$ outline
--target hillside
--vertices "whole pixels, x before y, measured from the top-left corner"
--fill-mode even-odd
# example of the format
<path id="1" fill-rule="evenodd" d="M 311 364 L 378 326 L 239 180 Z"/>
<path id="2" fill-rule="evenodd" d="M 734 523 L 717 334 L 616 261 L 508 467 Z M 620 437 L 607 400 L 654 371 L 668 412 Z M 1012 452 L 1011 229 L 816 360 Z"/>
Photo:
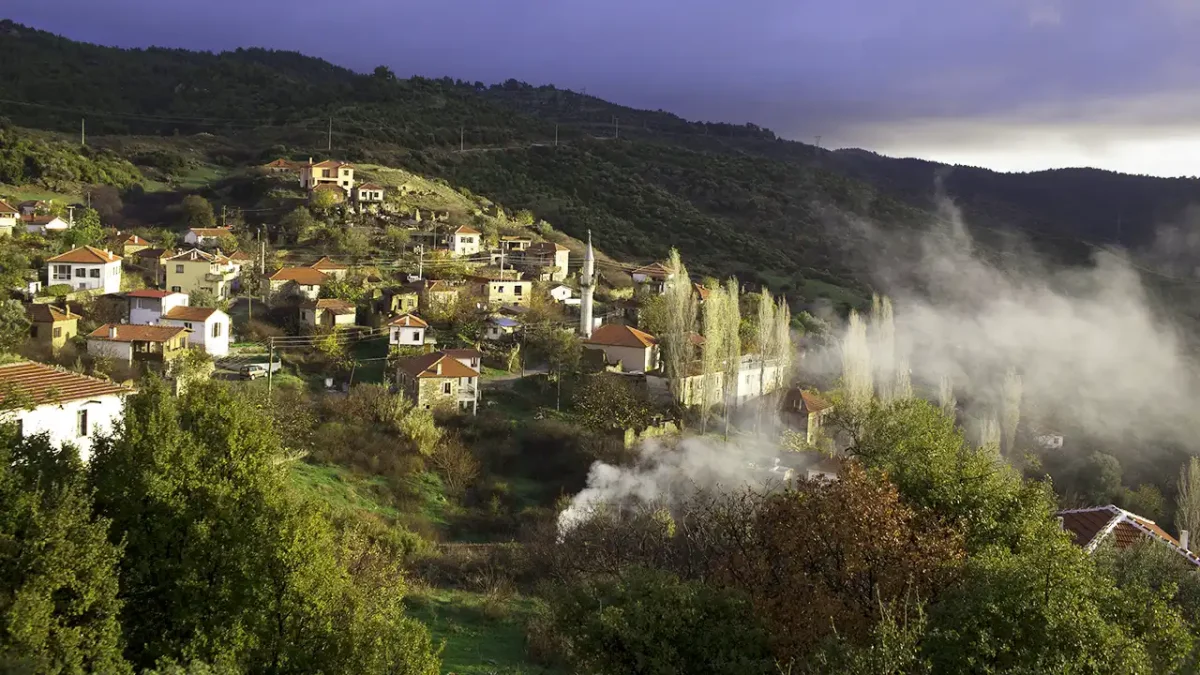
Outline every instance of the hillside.
<path id="1" fill-rule="evenodd" d="M 17 125 L 77 134 L 83 116 L 94 141 L 128 158 L 153 177 L 154 147 L 191 153 L 192 179 L 176 177 L 173 188 L 201 187 L 206 165 L 224 172 L 277 157 L 331 156 L 423 173 L 514 209 L 527 209 L 577 240 L 592 231 L 607 254 L 643 262 L 662 257 L 672 245 L 680 248 L 701 274 L 736 274 L 748 282 L 768 284 L 802 303 L 826 296 L 839 304 L 860 304 L 869 294 L 869 278 L 858 254 L 863 243 L 848 222 L 857 218 L 886 227 L 912 227 L 928 220 L 939 189 L 959 203 L 975 231 L 986 240 L 996 230 L 1018 230 L 1058 257 L 1077 261 L 1090 253 L 1089 243 L 1150 244 L 1156 226 L 1175 221 L 1200 194 L 1200 181 L 1159 179 L 1085 169 L 1013 174 L 882 156 L 864 151 L 827 151 L 781 138 L 757 126 L 690 122 L 668 112 L 636 110 L 579 93 L 509 81 L 494 85 L 422 78 L 398 79 L 385 67 L 364 75 L 295 53 L 250 49 L 216 54 L 170 49 L 125 50 L 84 44 L 7 22 L 0 23 L 0 85 L 5 91 L 4 115 Z M 230 206 L 254 208 L 229 194 Z"/>

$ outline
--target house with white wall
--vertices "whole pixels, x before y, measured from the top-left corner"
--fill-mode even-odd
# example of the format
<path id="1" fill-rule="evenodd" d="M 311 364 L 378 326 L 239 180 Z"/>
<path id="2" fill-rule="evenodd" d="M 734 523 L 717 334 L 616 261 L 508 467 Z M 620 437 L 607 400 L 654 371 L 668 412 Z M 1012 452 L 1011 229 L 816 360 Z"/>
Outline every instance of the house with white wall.
<path id="1" fill-rule="evenodd" d="M 188 344 L 193 347 L 202 349 L 215 359 L 229 355 L 231 327 L 230 317 L 224 312 L 214 308 L 196 307 L 181 305 L 172 308 L 163 314 L 159 321 L 159 325 L 183 328 L 188 329 Z"/>
<path id="2" fill-rule="evenodd" d="M 492 316 L 487 319 L 484 337 L 490 341 L 497 341 L 514 334 L 521 325 L 517 320 L 503 316 Z"/>
<path id="3" fill-rule="evenodd" d="M 236 240 L 230 227 L 219 227 L 215 228 L 190 228 L 184 237 L 184 242 L 189 245 L 194 247 L 205 246 L 215 246 L 223 244 L 223 240 L 228 240 L 229 244 L 236 245 Z"/>
<path id="4" fill-rule="evenodd" d="M 603 352 L 607 363 L 620 365 L 624 372 L 651 372 L 658 369 L 660 360 L 658 339 L 653 336 L 630 326 L 618 324 L 604 324 L 594 331 L 591 337 L 583 342 L 584 349 L 598 350 Z"/>
<path id="5" fill-rule="evenodd" d="M 404 314 L 394 318 L 388 322 L 389 332 L 389 344 L 393 346 L 408 347 L 421 346 L 425 344 L 428 325 L 424 320 L 413 314 Z"/>
<path id="6" fill-rule="evenodd" d="M 20 218 L 20 214 L 18 210 L 3 200 L 0 200 L 0 234 L 11 235 Z"/>
<path id="7" fill-rule="evenodd" d="M 450 235 L 449 248 L 452 254 L 457 257 L 464 257 L 476 255 L 481 250 L 482 236 L 481 232 L 469 226 L 463 225 L 454 230 Z"/>
<path id="8" fill-rule="evenodd" d="M 73 290 L 96 290 L 104 294 L 118 293 L 121 287 L 122 271 L 121 264 L 122 258 L 108 251 L 89 246 L 84 246 L 50 258 L 46 260 L 47 285 L 69 284 Z"/>
<path id="9" fill-rule="evenodd" d="M 189 296 L 184 293 L 151 289 L 139 289 L 126 293 L 127 303 L 127 317 L 130 324 L 152 325 L 158 323 L 162 316 L 176 307 L 187 307 L 189 303 Z"/>
<path id="10" fill-rule="evenodd" d="M 21 218 L 23 224 L 27 233 L 44 235 L 49 233 L 58 232 L 62 232 L 70 228 L 71 224 L 67 221 L 59 217 L 51 215 L 28 215 Z"/>
<path id="11" fill-rule="evenodd" d="M 321 286 L 330 282 L 330 277 L 321 271 L 307 267 L 284 267 L 273 274 L 269 279 L 270 292 L 274 298 L 281 300 L 296 298 L 311 300 L 315 300 L 319 298 Z"/>
<path id="12" fill-rule="evenodd" d="M 549 289 L 548 293 L 553 300 L 560 303 L 565 303 L 572 298 L 574 292 L 572 288 L 563 284 L 559 284 Z"/>
<path id="13" fill-rule="evenodd" d="M 0 408 L 11 408 L 0 413 L 0 419 L 15 422 L 22 437 L 46 433 L 53 445 L 60 447 L 70 444 L 75 447 L 85 463 L 90 457 L 93 440 L 101 433 L 114 431 L 122 415 L 124 398 L 133 391 L 109 381 L 90 377 L 38 363 L 24 361 L 0 365 Z"/>

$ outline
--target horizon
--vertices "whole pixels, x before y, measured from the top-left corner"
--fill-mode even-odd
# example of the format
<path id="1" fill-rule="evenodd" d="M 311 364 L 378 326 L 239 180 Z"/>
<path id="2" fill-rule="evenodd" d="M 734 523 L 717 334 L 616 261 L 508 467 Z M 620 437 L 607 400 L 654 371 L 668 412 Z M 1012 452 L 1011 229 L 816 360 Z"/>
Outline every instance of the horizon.
<path id="1" fill-rule="evenodd" d="M 310 11 L 256 22 L 261 6 L 251 7 L 249 20 L 230 27 L 221 16 L 226 7 L 220 1 L 201 7 L 167 8 L 145 0 L 123 0 L 119 8 L 97 8 L 77 0 L 14 0 L 6 15 L 15 22 L 73 40 L 118 48 L 164 47 L 217 52 L 254 47 L 297 52 L 362 73 L 384 64 L 400 77 L 450 78 L 495 83 L 511 79 L 577 91 L 629 108 L 668 111 L 686 120 L 757 124 L 787 139 L 828 149 L 860 149 L 895 158 L 910 158 L 1008 173 L 1085 168 L 1170 178 L 1197 176 L 1193 159 L 1200 150 L 1200 127 L 1192 124 L 1200 98 L 1191 92 L 1200 81 L 1200 69 L 1180 65 L 1180 51 L 1200 50 L 1163 32 L 1154 43 L 1156 53 L 1141 54 L 1122 72 L 1109 54 L 1091 63 L 1086 52 L 1114 28 L 1112 20 L 1098 21 L 1070 0 L 986 0 L 975 13 L 942 7 L 943 0 L 919 0 L 926 10 L 936 5 L 952 15 L 941 26 L 904 27 L 925 15 L 919 10 L 891 17 L 897 24 L 866 21 L 853 11 L 832 14 L 822 54 L 844 57 L 846 63 L 787 65 L 774 58 L 769 44 L 795 42 L 797 26 L 785 26 L 760 49 L 740 52 L 727 64 L 695 43 L 719 28 L 700 21 L 698 35 L 666 35 L 655 45 L 633 45 L 614 60 L 610 40 L 628 26 L 583 27 L 576 20 L 590 10 L 578 7 L 547 20 L 547 41 L 523 49 L 480 52 L 472 34 L 484 18 L 502 25 L 512 17 L 496 9 L 468 14 L 459 50 L 429 49 L 428 37 L 409 29 L 399 43 L 383 41 L 375 26 L 353 25 L 355 40 L 328 39 L 346 26 L 320 24 Z M 962 63 L 946 63 L 942 55 L 926 51 L 896 64 L 882 58 L 928 33 L 953 36 L 956 47 L 967 47 L 967 35 L 991 21 L 1008 37 L 957 55 Z M 1122 15 L 1132 36 L 1138 27 L 1181 30 L 1200 24 L 1200 13 L 1171 0 L 1148 0 L 1145 11 Z M 573 59 L 538 59 L 536 52 L 549 52 L 572 30 L 588 38 L 563 47 Z M 766 26 L 739 14 L 727 28 L 732 34 L 766 30 Z M 433 9 L 403 19 L 418 28 L 442 20 Z M 1046 63 L 1019 63 L 1031 55 L 999 48 L 1050 50 Z M 653 15 L 647 23 L 671 27 L 694 20 Z M 388 14 L 375 0 L 351 0 L 350 6 Z M 1046 46 L 1066 37 L 1077 37 L 1061 52 Z M 514 26 L 512 43 L 533 29 Z M 881 0 L 854 0 L 860 10 Z M 530 19 L 528 6 L 511 12 Z M 889 80 L 889 70 L 905 76 Z"/>

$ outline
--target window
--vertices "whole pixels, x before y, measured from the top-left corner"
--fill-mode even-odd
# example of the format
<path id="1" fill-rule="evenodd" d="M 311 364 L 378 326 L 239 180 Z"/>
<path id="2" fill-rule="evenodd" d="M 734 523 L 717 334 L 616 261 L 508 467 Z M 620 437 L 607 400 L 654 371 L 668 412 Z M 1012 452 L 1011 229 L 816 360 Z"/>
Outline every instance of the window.
<path id="1" fill-rule="evenodd" d="M 53 330 L 53 337 L 57 339 L 62 337 L 62 328 L 60 327 L 54 327 Z"/>
<path id="2" fill-rule="evenodd" d="M 37 336 L 37 326 L 35 325 L 31 325 L 29 330 L 29 334 L 31 338 L 36 338 Z"/>
<path id="3" fill-rule="evenodd" d="M 86 278 L 86 268 L 76 268 L 74 277 L 79 278 Z"/>
<path id="4" fill-rule="evenodd" d="M 515 287 L 514 285 L 514 294 L 520 297 L 523 293 L 523 289 L 520 285 L 516 285 Z"/>
<path id="5" fill-rule="evenodd" d="M 420 331 L 415 330 L 413 331 L 412 332 L 412 341 L 415 342 L 420 342 L 421 340 Z"/>
<path id="6" fill-rule="evenodd" d="M 184 273 L 184 265 L 182 264 L 177 264 L 175 267 L 175 272 L 176 274 L 180 274 Z"/>
<path id="7" fill-rule="evenodd" d="M 322 172 L 322 176 L 323 178 L 327 178 L 331 177 L 331 171 L 327 169 L 323 169 Z"/>
<path id="8" fill-rule="evenodd" d="M 222 331 L 222 324 L 219 322 L 214 322 L 212 330 L 212 337 L 217 338 L 221 337 Z"/>
<path id="9" fill-rule="evenodd" d="M 118 266 L 114 266 L 111 270 L 111 276 L 116 277 L 120 275 L 120 267 Z"/>
<path id="10" fill-rule="evenodd" d="M 444 382 L 442 388 L 444 394 L 452 394 L 452 386 L 450 382 Z"/>
<path id="11" fill-rule="evenodd" d="M 500 294 L 504 293 L 504 286 L 496 286 L 496 292 Z"/>
<path id="12" fill-rule="evenodd" d="M 15 420 L 17 437 L 22 439 L 24 436 L 24 420 L 19 418 Z"/>
<path id="13" fill-rule="evenodd" d="M 95 268 L 90 270 L 90 278 L 100 278 L 101 274 L 101 269 Z"/>
<path id="14" fill-rule="evenodd" d="M 89 431 L 88 416 L 88 412 L 86 409 L 82 409 L 77 412 L 77 436 L 82 437 L 88 436 Z"/>
<path id="15" fill-rule="evenodd" d="M 70 265 L 54 265 L 54 276 L 59 277 L 70 278 L 71 274 L 71 269 Z"/>
<path id="16" fill-rule="evenodd" d="M 172 286 L 171 289 L 172 292 L 181 292 L 181 287 L 179 286 Z"/>
<path id="17" fill-rule="evenodd" d="M 190 330 L 193 328 L 193 324 L 190 322 L 184 322 L 185 329 L 186 328 Z"/>

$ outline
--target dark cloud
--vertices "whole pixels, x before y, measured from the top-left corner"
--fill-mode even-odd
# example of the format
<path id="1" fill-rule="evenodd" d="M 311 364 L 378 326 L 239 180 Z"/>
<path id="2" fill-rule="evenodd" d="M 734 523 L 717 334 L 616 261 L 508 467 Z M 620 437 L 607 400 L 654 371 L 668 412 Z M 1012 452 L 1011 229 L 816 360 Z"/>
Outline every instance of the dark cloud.
<path id="1" fill-rule="evenodd" d="M 834 143 L 867 146 L 918 125 L 936 146 L 936 124 L 944 124 L 943 143 L 992 137 L 988 125 L 1097 136 L 1102 146 L 1111 126 L 1153 134 L 1146 121 L 1172 116 L 1157 103 L 1200 86 L 1200 10 L 1189 0 L 839 0 L 758 0 L 749 2 L 612 0 L 604 3 L 579 0 L 444 0 L 422 4 L 389 0 L 310 1 L 245 0 L 186 3 L 151 0 L 6 0 L 4 13 L 15 20 L 80 39 L 124 46 L 162 45 L 215 50 L 254 45 L 302 51 L 363 71 L 385 63 L 401 74 L 444 75 L 491 82 L 511 78 L 581 89 L 631 105 L 670 109 L 688 117 L 756 122 L 801 139 L 820 134 Z"/>

